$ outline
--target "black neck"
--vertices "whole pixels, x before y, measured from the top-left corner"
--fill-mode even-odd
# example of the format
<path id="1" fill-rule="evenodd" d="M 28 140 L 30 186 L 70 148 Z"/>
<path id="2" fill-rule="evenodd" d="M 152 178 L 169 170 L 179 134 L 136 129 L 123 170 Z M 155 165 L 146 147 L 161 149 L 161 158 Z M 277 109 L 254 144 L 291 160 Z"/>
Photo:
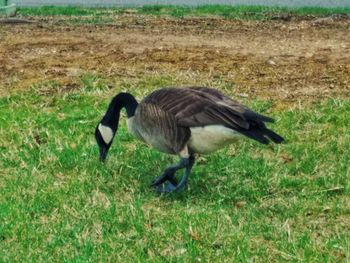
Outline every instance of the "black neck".
<path id="1" fill-rule="evenodd" d="M 123 108 L 125 108 L 127 113 L 127 117 L 129 118 L 133 116 L 138 105 L 138 103 L 134 97 L 131 94 L 127 93 L 120 93 L 114 97 L 109 105 L 108 109 L 106 113 L 101 122 L 103 124 L 105 124 L 115 130 L 117 128 L 119 119 L 120 111 Z"/>

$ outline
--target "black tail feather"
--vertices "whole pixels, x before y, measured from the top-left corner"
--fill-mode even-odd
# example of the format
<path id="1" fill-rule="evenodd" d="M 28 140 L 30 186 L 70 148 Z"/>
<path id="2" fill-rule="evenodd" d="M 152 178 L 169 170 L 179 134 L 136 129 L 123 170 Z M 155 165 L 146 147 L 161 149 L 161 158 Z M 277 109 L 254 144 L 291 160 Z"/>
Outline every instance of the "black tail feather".
<path id="1" fill-rule="evenodd" d="M 263 130 L 264 132 L 269 138 L 270 139 L 275 143 L 279 144 L 283 142 L 284 140 L 285 139 L 273 131 L 266 128 Z"/>
<path id="2" fill-rule="evenodd" d="M 263 144 L 269 144 L 271 140 L 272 141 L 275 143 L 279 144 L 283 142 L 284 140 L 284 138 L 279 135 L 271 130 L 265 127 L 255 127 L 248 130 L 239 130 L 239 132 L 246 136 L 259 142 Z"/>
<path id="3" fill-rule="evenodd" d="M 239 132 L 246 136 L 259 142 L 263 144 L 268 144 L 269 142 L 269 141 L 264 135 L 261 131 L 262 130 L 254 129 L 256 130 L 249 129 L 251 130 L 240 130 Z"/>
<path id="4" fill-rule="evenodd" d="M 257 122 L 268 122 L 272 123 L 276 121 L 272 118 L 255 112 L 250 110 L 248 110 L 244 113 L 244 117 L 248 120 L 254 121 Z"/>

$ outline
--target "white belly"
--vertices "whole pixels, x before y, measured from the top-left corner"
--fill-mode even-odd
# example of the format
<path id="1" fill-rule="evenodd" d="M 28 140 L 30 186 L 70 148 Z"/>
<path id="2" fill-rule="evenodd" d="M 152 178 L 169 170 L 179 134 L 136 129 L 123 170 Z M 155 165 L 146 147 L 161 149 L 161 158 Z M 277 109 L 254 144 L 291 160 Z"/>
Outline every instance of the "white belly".
<path id="1" fill-rule="evenodd" d="M 191 132 L 191 136 L 188 145 L 193 152 L 200 153 L 208 153 L 213 152 L 225 146 L 242 137 L 240 133 L 228 128 L 221 125 L 208 125 L 210 126 L 198 127 L 190 128 Z"/>

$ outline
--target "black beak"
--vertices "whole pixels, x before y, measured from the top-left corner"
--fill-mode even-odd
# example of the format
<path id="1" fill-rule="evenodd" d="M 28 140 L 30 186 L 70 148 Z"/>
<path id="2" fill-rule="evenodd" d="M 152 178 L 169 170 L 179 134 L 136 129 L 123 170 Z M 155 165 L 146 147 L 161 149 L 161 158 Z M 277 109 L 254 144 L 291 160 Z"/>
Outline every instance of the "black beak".
<path id="1" fill-rule="evenodd" d="M 99 158 L 101 162 L 105 162 L 106 157 L 108 152 L 108 148 L 102 147 L 100 147 L 100 156 Z"/>

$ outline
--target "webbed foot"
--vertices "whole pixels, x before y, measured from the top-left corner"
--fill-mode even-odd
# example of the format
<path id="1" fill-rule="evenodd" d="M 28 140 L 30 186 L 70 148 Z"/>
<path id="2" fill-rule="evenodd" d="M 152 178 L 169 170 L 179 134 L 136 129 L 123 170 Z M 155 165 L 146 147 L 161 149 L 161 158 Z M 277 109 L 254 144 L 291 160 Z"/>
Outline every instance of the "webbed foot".
<path id="1" fill-rule="evenodd" d="M 189 175 L 191 171 L 192 167 L 194 163 L 194 158 L 195 157 L 191 156 L 188 158 L 182 158 L 180 162 L 176 165 L 174 165 L 166 169 L 162 175 L 158 177 L 151 183 L 151 187 L 154 187 L 157 193 L 160 194 L 168 194 L 174 192 L 178 192 L 182 191 L 186 187 Z M 177 182 L 175 175 L 176 171 L 185 168 L 185 171 L 183 176 L 180 181 L 181 182 Z"/>
<path id="2" fill-rule="evenodd" d="M 173 184 L 171 182 L 167 181 L 162 184 L 158 185 L 155 187 L 155 191 L 159 194 L 167 194 L 177 191 L 177 187 Z"/>
<path id="3" fill-rule="evenodd" d="M 150 187 L 152 187 L 157 188 L 157 187 L 162 185 L 163 184 L 167 181 L 169 181 L 171 184 L 176 186 L 177 185 L 177 181 L 175 177 L 176 170 L 172 168 L 169 168 L 165 170 L 163 174 L 154 179 L 150 185 Z"/>

